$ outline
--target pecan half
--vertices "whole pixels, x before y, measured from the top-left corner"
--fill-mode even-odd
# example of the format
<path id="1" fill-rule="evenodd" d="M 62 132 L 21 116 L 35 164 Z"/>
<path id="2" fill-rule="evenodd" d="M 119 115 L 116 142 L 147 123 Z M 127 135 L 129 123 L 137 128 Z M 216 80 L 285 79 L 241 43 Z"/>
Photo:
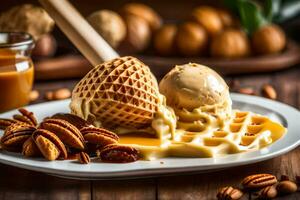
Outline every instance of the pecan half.
<path id="1" fill-rule="evenodd" d="M 273 185 L 278 182 L 275 176 L 270 174 L 254 174 L 256 175 L 251 175 L 246 177 L 242 182 L 243 187 L 246 189 L 257 189 L 272 185 Z"/>
<path id="2" fill-rule="evenodd" d="M 9 150 L 10 148 L 14 149 L 17 148 L 22 147 L 23 143 L 29 138 L 36 129 L 35 127 L 25 124 L 13 123 L 5 129 L 4 133 L 1 139 L 1 143 L 4 149 Z"/>
<path id="3" fill-rule="evenodd" d="M 276 91 L 272 85 L 267 84 L 263 86 L 262 89 L 262 94 L 266 97 L 274 100 L 275 99 L 277 98 L 277 94 Z"/>
<path id="4" fill-rule="evenodd" d="M 16 123 L 19 121 L 12 119 L 8 119 L 0 118 L 0 129 L 3 130 L 4 130 L 9 126 L 14 123 Z"/>
<path id="5" fill-rule="evenodd" d="M 276 197 L 277 195 L 277 191 L 275 186 L 273 185 L 269 186 L 268 186 L 261 189 L 258 193 L 258 198 L 263 199 L 271 199 Z"/>
<path id="6" fill-rule="evenodd" d="M 81 152 L 77 154 L 77 158 L 80 163 L 83 164 L 88 164 L 90 162 L 90 158 L 88 154 L 84 152 Z"/>
<path id="7" fill-rule="evenodd" d="M 236 200 L 240 199 L 243 195 L 243 192 L 241 190 L 234 188 L 230 186 L 226 186 L 228 187 L 224 187 L 220 189 L 217 195 L 218 200 Z"/>
<path id="8" fill-rule="evenodd" d="M 21 108 L 17 110 L 21 113 L 21 114 L 22 115 L 18 114 L 13 115 L 13 118 L 18 121 L 26 123 L 33 126 L 37 126 L 38 123 L 36 117 L 35 119 L 34 113 L 27 110 L 23 108 Z"/>
<path id="9" fill-rule="evenodd" d="M 33 137 L 29 137 L 24 143 L 22 149 L 22 154 L 27 157 L 36 157 L 41 156 L 41 153 L 39 149 L 32 138 Z"/>
<path id="10" fill-rule="evenodd" d="M 53 119 L 49 118 L 45 120 L 40 124 L 40 128 L 48 130 L 54 133 L 60 138 L 62 142 L 68 146 L 78 149 L 83 150 L 85 147 L 84 139 L 80 131 L 73 125 L 67 121 L 60 119 Z"/>
<path id="11" fill-rule="evenodd" d="M 298 188 L 296 183 L 295 183 L 291 181 L 285 180 L 287 181 L 282 181 L 279 183 L 278 183 L 277 187 L 277 191 L 281 194 L 290 194 L 296 192 Z"/>
<path id="12" fill-rule="evenodd" d="M 79 130 L 85 127 L 91 126 L 93 125 L 80 117 L 76 115 L 67 113 L 58 113 L 54 115 L 50 118 L 55 119 L 62 119 L 69 122 L 70 123 L 78 128 Z"/>
<path id="13" fill-rule="evenodd" d="M 119 137 L 114 133 L 108 130 L 103 128 L 89 127 L 85 127 L 80 130 L 85 140 L 93 144 L 97 144 L 101 146 L 105 146 L 111 144 L 117 143 L 119 139 Z"/>
<path id="14" fill-rule="evenodd" d="M 138 150 L 132 147 L 128 146 L 113 144 L 109 145 L 108 145 L 102 149 L 100 153 L 100 157 L 102 161 L 107 162 L 124 163 L 137 161 L 139 158 L 139 154 Z"/>
<path id="15" fill-rule="evenodd" d="M 67 157 L 67 151 L 64 145 L 57 135 L 47 130 L 43 129 L 38 129 L 33 133 L 32 137 L 33 139 L 40 151 L 47 160 L 55 160 L 59 157 L 61 157 L 64 159 L 68 158 Z"/>

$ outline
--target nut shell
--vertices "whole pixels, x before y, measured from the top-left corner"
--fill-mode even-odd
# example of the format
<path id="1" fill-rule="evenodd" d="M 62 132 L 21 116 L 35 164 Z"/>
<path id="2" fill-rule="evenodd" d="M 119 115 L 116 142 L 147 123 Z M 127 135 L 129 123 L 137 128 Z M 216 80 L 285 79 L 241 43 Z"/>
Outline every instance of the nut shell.
<path id="1" fill-rule="evenodd" d="M 111 144 L 113 145 L 108 145 L 103 149 L 101 150 L 100 155 L 101 160 L 105 162 L 124 163 L 133 162 L 137 161 L 139 159 L 139 155 L 138 151 L 135 148 L 128 146 L 119 145 L 115 144 Z"/>
<path id="2" fill-rule="evenodd" d="M 37 157 L 42 155 L 40 151 L 32 138 L 32 137 L 28 138 L 24 143 L 22 149 L 22 154 L 26 157 Z"/>
<path id="3" fill-rule="evenodd" d="M 201 6 L 194 9 L 191 14 L 191 19 L 196 22 L 203 26 L 206 31 L 211 35 L 215 35 L 222 31 L 223 26 L 222 23 L 221 19 L 216 9 L 213 8 L 208 6 Z"/>
<path id="4" fill-rule="evenodd" d="M 55 134 L 47 130 L 43 129 L 38 129 L 33 133 L 32 137 L 33 139 L 40 151 L 47 160 L 55 160 L 59 157 L 61 157 L 65 159 L 67 158 L 67 151 L 64 144 L 62 142 Z"/>
<path id="5" fill-rule="evenodd" d="M 274 25 L 268 25 L 264 26 L 256 31 L 253 35 L 252 38 L 252 46 L 255 52 L 259 54 L 269 54 L 276 53 L 281 51 L 285 48 L 286 44 L 286 38 L 285 34 L 282 29 L 278 26 L 273 24 Z"/>
<path id="6" fill-rule="evenodd" d="M 68 113 L 58 113 L 54 115 L 50 118 L 55 119 L 61 119 L 67 121 L 79 129 L 79 130 L 85 127 L 87 127 L 93 125 L 80 117 L 76 115 Z"/>
<path id="7" fill-rule="evenodd" d="M 131 15 L 144 19 L 149 25 L 152 31 L 156 31 L 157 30 L 161 27 L 162 23 L 162 19 L 161 18 L 156 11 L 155 11 L 150 7 L 144 4 L 138 3 L 127 3 L 121 10 L 121 12 L 123 16 Z"/>
<path id="8" fill-rule="evenodd" d="M 55 23 L 45 10 L 42 8 L 34 5 L 28 4 L 21 4 L 23 5 L 18 5 L 1 14 L 0 19 L 0 29 L 2 33 L 3 31 L 10 32 L 25 32 L 29 33 L 33 36 L 36 41 L 43 35 L 52 31 Z"/>
<path id="9" fill-rule="evenodd" d="M 27 124 L 14 123 L 7 127 L 2 137 L 1 138 L 1 143 L 3 146 L 4 147 L 14 147 L 19 148 L 17 147 L 22 147 L 23 143 L 29 138 L 36 129 L 36 128 Z"/>
<path id="10" fill-rule="evenodd" d="M 33 112 L 31 112 L 23 108 L 21 108 L 17 110 L 22 114 L 23 117 L 19 116 L 17 117 L 17 115 L 14 115 L 14 118 L 17 120 L 15 117 L 19 118 L 19 121 L 26 123 L 28 123 L 28 124 L 33 126 L 37 126 L 38 123 L 36 118 Z"/>
<path id="11" fill-rule="evenodd" d="M 228 187 L 224 187 L 220 189 L 217 195 L 218 200 L 237 200 L 239 199 L 243 196 L 243 192 L 238 189 L 234 188 L 230 186 L 226 186 Z"/>
<path id="12" fill-rule="evenodd" d="M 82 164 L 88 164 L 90 162 L 90 158 L 88 154 L 84 152 L 81 152 L 77 154 L 77 160 Z"/>
<path id="13" fill-rule="evenodd" d="M 126 34 L 126 26 L 123 20 L 119 14 L 113 11 L 109 10 L 100 10 L 93 13 L 87 17 L 88 21 L 97 32 L 113 47 L 117 47 L 124 38 L 125 38 Z"/>
<path id="14" fill-rule="evenodd" d="M 248 39 L 246 35 L 243 31 L 232 29 L 228 29 L 215 36 L 212 41 L 210 51 L 212 56 L 216 57 L 231 58 L 238 58 L 248 56 L 250 53 L 250 47 Z"/>
<path id="15" fill-rule="evenodd" d="M 0 118 L 0 129 L 3 130 L 4 130 L 9 126 L 14 123 L 18 123 L 18 121 L 13 119 L 10 119 Z"/>
<path id="16" fill-rule="evenodd" d="M 208 38 L 206 33 L 202 26 L 194 22 L 187 22 L 179 26 L 176 37 L 176 42 L 179 53 L 186 56 L 194 56 L 203 53 L 207 46 Z"/>
<path id="17" fill-rule="evenodd" d="M 32 52 L 32 56 L 35 57 L 41 58 L 44 57 L 50 57 L 54 55 L 56 51 L 57 47 L 57 43 L 55 37 L 50 34 L 45 34 L 41 36 L 40 37 L 37 41 L 36 40 L 35 46 Z"/>
<path id="18" fill-rule="evenodd" d="M 246 189 L 255 189 L 262 188 L 268 186 L 273 185 L 277 183 L 277 180 L 275 176 L 270 174 L 254 174 L 256 175 L 251 175 L 246 177 L 242 182 L 243 187 Z"/>
<path id="19" fill-rule="evenodd" d="M 117 143 L 119 139 L 119 138 L 116 134 L 112 132 L 102 128 L 90 127 L 86 127 L 80 130 L 85 140 L 89 142 L 89 143 L 96 144 L 101 146 L 105 146 L 111 144 Z"/>
<path id="20" fill-rule="evenodd" d="M 127 32 L 126 36 L 123 42 L 120 46 L 120 49 L 123 50 L 123 49 L 128 53 L 133 53 L 140 52 L 146 49 L 149 45 L 151 37 L 151 31 L 149 26 L 147 22 L 142 18 L 132 15 L 127 15 L 124 17 L 125 25 L 126 23 Z"/>
<path id="21" fill-rule="evenodd" d="M 261 189 L 258 193 L 259 198 L 264 199 L 272 199 L 276 197 L 277 195 L 277 191 L 275 186 L 273 185 L 269 186 L 268 186 Z"/>
<path id="22" fill-rule="evenodd" d="M 64 120 L 60 119 L 50 119 L 52 118 L 44 120 L 40 125 L 40 128 L 45 129 L 54 133 L 59 137 L 62 142 L 68 146 L 78 149 L 83 150 L 85 147 L 84 143 L 84 139 L 80 131 L 74 126 L 70 123 Z"/>
<path id="23" fill-rule="evenodd" d="M 177 29 L 176 25 L 170 24 L 166 25 L 165 25 L 158 30 L 155 34 L 154 39 L 154 47 L 157 52 L 161 55 L 171 55 L 175 53 L 176 52 L 175 49 L 176 47 L 175 42 L 175 38 L 177 30 Z"/>
<path id="24" fill-rule="evenodd" d="M 287 181 L 282 181 L 278 183 L 277 187 L 276 187 L 278 192 L 281 194 L 290 194 L 296 192 L 298 188 L 296 183 L 295 183 L 291 181 L 285 180 Z"/>
<path id="25" fill-rule="evenodd" d="M 226 11 L 228 10 L 221 9 L 217 9 L 217 12 L 221 20 L 222 24 L 224 28 L 227 27 L 232 27 L 236 24 L 235 23 L 234 19 L 230 12 Z"/>
<path id="26" fill-rule="evenodd" d="M 268 84 L 264 85 L 262 88 L 262 92 L 265 97 L 275 100 L 277 97 L 277 93 L 273 86 L 272 86 Z"/>

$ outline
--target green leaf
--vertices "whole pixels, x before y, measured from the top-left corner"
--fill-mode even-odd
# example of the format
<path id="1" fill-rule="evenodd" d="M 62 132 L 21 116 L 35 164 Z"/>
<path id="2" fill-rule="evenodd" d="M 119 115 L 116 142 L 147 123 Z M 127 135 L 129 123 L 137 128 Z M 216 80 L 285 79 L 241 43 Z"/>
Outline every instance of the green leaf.
<path id="1" fill-rule="evenodd" d="M 280 11 L 281 1 L 282 0 L 265 0 L 264 9 L 264 13 L 268 21 L 271 22 L 273 19 L 273 17 L 278 15 Z"/>
<path id="2" fill-rule="evenodd" d="M 249 1 L 243 0 L 245 1 L 239 1 L 238 9 L 242 25 L 245 29 L 247 33 L 251 35 L 251 34 L 262 26 L 268 23 L 263 14 L 261 9 L 258 5 L 253 2 L 248 0 Z"/>

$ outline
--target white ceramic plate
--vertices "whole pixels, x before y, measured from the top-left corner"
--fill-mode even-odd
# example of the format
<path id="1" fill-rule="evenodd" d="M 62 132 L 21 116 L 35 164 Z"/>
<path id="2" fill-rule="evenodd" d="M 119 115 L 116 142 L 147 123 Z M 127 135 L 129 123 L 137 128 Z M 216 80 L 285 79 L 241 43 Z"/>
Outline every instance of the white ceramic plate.
<path id="1" fill-rule="evenodd" d="M 47 173 L 53 175 L 79 179 L 105 179 L 130 178 L 152 176 L 157 176 L 180 173 L 201 172 L 212 170 L 218 170 L 230 167 L 244 165 L 261 161 L 266 160 L 285 153 L 297 147 L 300 142 L 299 125 L 300 114 L 299 110 L 284 104 L 274 101 L 259 97 L 237 94 L 232 94 L 233 104 L 234 108 L 242 110 L 247 110 L 268 116 L 272 119 L 281 123 L 288 128 L 288 133 L 282 138 L 273 144 L 263 149 L 251 152 L 228 155 L 221 158 L 166 158 L 153 161 L 139 161 L 127 164 L 121 164 L 99 163 L 93 162 L 87 165 L 83 165 L 71 160 L 63 161 L 47 161 L 43 159 L 32 159 L 26 158 L 19 154 L 0 151 L 0 162 L 9 165 L 26 169 Z M 39 120 L 58 112 L 69 112 L 68 106 L 69 100 L 58 101 L 27 106 L 29 110 L 35 113 Z M 9 118 L 17 111 L 11 111 L 0 115 L 1 118 Z"/>

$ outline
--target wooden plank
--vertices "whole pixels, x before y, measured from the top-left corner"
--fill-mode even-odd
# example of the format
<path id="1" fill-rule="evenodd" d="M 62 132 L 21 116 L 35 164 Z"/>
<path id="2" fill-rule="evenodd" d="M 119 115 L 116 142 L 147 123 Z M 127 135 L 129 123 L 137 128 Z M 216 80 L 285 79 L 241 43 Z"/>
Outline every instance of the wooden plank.
<path id="1" fill-rule="evenodd" d="M 87 181 L 71 180 L 59 178 L 40 173 L 34 172 L 13 167 L 1 164 L 0 167 L 0 199 L 3 200 L 27 199 L 38 200 L 44 199 L 55 200 L 88 200 L 92 198 L 90 193 L 91 188 L 91 182 Z"/>
<path id="2" fill-rule="evenodd" d="M 139 199 L 147 200 L 151 200 L 156 198 L 156 184 L 154 179 L 147 179 L 143 180 L 127 180 L 105 181 L 93 181 L 92 198 L 94 200 L 107 200 L 105 199 L 118 200 L 120 199 L 125 200 L 141 200 Z"/>

